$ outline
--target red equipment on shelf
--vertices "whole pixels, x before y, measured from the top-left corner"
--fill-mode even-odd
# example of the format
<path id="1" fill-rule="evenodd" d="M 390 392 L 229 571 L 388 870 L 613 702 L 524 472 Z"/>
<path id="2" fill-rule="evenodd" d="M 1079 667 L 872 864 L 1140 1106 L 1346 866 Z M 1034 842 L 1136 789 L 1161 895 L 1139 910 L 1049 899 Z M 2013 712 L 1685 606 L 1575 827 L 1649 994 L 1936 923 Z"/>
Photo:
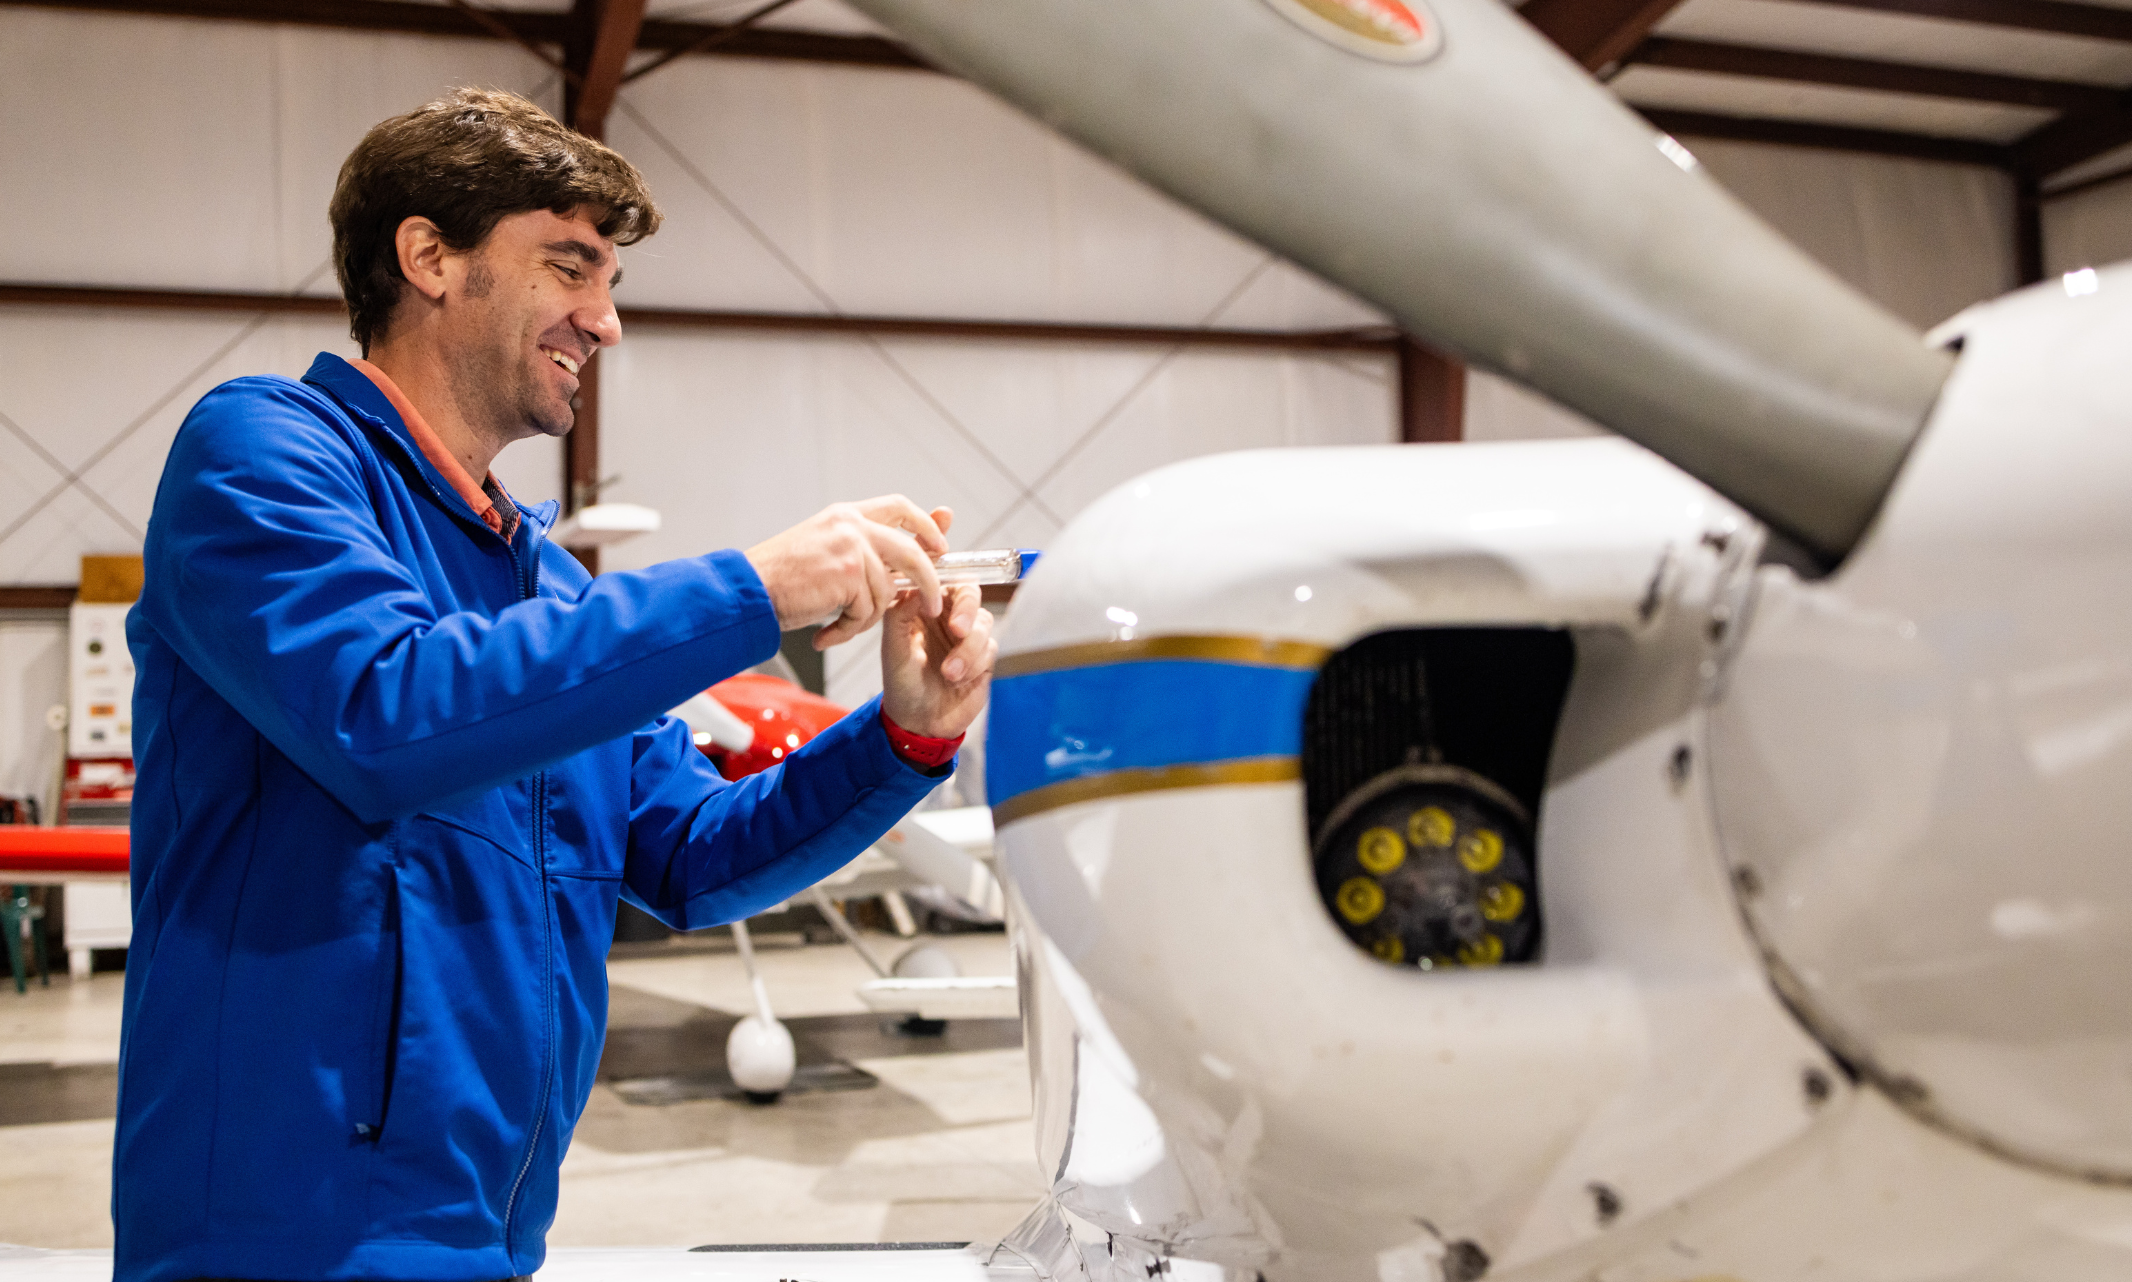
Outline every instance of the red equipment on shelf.
<path id="1" fill-rule="evenodd" d="M 0 882 L 10 874 L 18 877 L 33 874 L 81 876 L 126 876 L 129 866 L 130 836 L 125 828 L 57 827 L 26 825 L 0 825 Z"/>

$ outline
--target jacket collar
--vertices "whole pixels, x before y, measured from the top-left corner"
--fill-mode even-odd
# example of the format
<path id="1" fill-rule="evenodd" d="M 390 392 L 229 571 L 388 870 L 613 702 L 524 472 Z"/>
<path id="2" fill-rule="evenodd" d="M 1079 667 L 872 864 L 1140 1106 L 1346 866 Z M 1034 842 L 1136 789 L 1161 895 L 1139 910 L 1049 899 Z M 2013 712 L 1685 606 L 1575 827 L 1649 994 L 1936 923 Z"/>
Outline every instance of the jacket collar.
<path id="1" fill-rule="evenodd" d="M 301 380 L 327 392 L 358 420 L 389 437 L 408 464 L 417 469 L 451 513 L 484 529 L 488 528 L 416 444 L 404 421 L 378 386 L 348 362 L 331 352 L 320 352 Z M 552 526 L 560 505 L 551 500 L 530 508 L 513 500 L 522 516 L 533 519 L 544 530 Z"/>
<path id="2" fill-rule="evenodd" d="M 344 359 L 330 352 L 320 352 L 301 380 L 325 390 L 360 419 L 386 430 L 412 455 L 420 456 L 404 424 L 388 399 L 376 385 Z"/>

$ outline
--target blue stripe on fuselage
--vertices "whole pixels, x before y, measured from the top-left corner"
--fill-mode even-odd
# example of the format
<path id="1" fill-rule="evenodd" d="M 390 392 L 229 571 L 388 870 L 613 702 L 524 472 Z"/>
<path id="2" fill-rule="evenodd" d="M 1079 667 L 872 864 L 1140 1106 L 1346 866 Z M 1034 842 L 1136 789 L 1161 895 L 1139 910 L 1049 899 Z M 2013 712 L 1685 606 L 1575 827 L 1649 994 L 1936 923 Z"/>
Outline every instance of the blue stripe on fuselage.
<path id="1" fill-rule="evenodd" d="M 1037 787 L 1115 771 L 1299 754 L 1303 713 L 1316 670 L 1186 659 L 1161 659 L 1037 672 L 994 680 L 986 746 L 987 800 L 996 806 Z"/>

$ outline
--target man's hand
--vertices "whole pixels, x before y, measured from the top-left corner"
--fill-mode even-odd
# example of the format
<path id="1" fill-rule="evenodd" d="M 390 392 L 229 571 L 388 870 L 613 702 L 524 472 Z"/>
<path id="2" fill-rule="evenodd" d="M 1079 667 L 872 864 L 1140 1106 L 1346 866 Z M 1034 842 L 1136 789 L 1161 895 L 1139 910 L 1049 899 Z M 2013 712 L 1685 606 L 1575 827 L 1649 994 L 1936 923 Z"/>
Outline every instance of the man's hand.
<path id="1" fill-rule="evenodd" d="M 921 592 L 914 592 L 887 612 L 882 636 L 883 710 L 892 722 L 915 735 L 950 739 L 962 735 L 983 707 L 998 645 L 992 638 L 992 616 L 981 606 L 981 589 L 975 585 L 961 585 L 949 590 L 935 615 L 922 611 Z"/>
<path id="2" fill-rule="evenodd" d="M 930 620 L 940 613 L 941 589 L 930 559 L 947 551 L 946 532 L 953 514 L 945 507 L 928 514 L 899 494 L 853 503 L 834 504 L 806 521 L 748 550 L 746 555 L 765 584 L 781 629 L 788 630 L 834 618 L 813 639 L 817 650 L 838 644 L 874 625 L 894 605 L 899 594 L 891 579 L 900 574 L 912 584 L 912 609 Z"/>

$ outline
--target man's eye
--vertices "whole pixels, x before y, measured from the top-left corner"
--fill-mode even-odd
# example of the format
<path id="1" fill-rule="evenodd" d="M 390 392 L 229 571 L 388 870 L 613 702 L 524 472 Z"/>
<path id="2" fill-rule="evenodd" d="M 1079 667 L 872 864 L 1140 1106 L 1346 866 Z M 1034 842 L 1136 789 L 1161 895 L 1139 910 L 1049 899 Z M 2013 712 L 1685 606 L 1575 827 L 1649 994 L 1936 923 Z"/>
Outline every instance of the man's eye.
<path id="1" fill-rule="evenodd" d="M 573 281 L 582 279 L 582 273 L 576 269 L 562 263 L 551 264 Z"/>

